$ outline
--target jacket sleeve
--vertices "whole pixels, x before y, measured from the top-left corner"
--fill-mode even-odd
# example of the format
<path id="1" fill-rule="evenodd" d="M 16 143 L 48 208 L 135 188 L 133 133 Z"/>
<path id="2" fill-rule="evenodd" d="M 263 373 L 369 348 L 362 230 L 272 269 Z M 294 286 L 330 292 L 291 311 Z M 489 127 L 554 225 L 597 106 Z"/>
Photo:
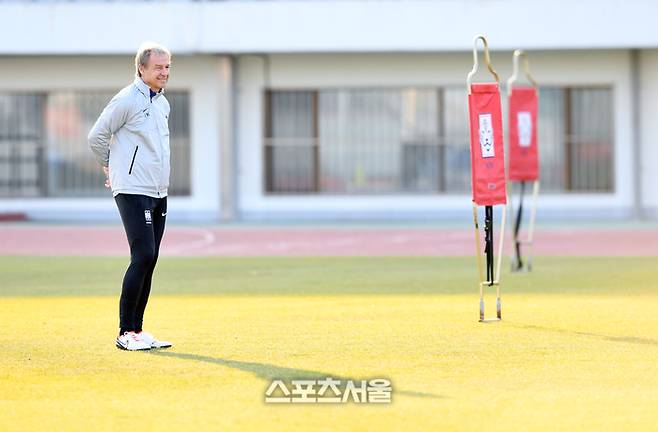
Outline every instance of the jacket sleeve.
<path id="1" fill-rule="evenodd" d="M 116 133 L 125 123 L 128 115 L 128 105 L 126 97 L 115 96 L 108 104 L 103 111 L 90 131 L 88 137 L 88 141 L 90 148 L 101 165 L 107 167 L 109 163 L 110 142 L 112 135 Z"/>

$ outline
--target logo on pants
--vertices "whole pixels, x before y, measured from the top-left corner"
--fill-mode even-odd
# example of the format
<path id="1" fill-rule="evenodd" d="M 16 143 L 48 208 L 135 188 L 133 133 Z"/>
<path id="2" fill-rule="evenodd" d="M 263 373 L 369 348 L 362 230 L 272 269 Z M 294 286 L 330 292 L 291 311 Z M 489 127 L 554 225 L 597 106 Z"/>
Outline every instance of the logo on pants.
<path id="1" fill-rule="evenodd" d="M 145 210 L 144 213 L 146 224 L 152 224 L 152 217 L 151 210 Z"/>

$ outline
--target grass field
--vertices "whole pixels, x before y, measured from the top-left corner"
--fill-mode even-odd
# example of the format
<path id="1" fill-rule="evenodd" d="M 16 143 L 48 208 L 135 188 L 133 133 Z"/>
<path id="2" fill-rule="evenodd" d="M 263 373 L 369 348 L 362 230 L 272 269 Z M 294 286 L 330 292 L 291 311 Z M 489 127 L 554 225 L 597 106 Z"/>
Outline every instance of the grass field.
<path id="1" fill-rule="evenodd" d="M 503 323 L 478 324 L 478 299 L 473 258 L 209 258 L 161 259 L 144 327 L 176 344 L 171 350 L 141 353 L 120 352 L 113 345 L 117 324 L 119 284 L 127 260 L 118 258 L 22 258 L 0 257 L 0 430 L 315 430 L 654 430 L 658 420 L 658 267 L 657 258 L 537 258 L 533 274 L 503 275 Z M 391 404 L 271 405 L 264 402 L 265 391 L 273 379 L 322 378 L 328 376 L 339 379 L 389 378 L 393 387 Z M 493 296 L 488 296 L 489 315 L 493 314 Z"/>

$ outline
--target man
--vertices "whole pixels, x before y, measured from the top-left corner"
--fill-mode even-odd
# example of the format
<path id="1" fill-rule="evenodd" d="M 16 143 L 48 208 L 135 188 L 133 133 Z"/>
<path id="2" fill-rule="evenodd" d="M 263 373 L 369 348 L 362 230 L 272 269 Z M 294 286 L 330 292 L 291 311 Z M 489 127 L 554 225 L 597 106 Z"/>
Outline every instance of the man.
<path id="1" fill-rule="evenodd" d="M 142 330 L 143 317 L 150 292 L 153 272 L 157 261 L 161 240 L 164 232 L 167 210 L 167 190 L 169 182 L 170 162 L 168 119 L 170 107 L 163 93 L 169 77 L 171 55 L 165 47 L 146 42 L 140 47 L 135 58 L 136 76 L 133 83 L 124 88 L 112 98 L 89 133 L 88 139 L 91 149 L 100 163 L 106 176 L 105 186 L 111 188 L 124 226 L 130 248 L 131 258 L 130 264 L 124 276 L 120 301 L 120 331 L 116 341 L 117 348 L 132 351 L 171 347 L 171 343 L 157 340 L 153 335 Z"/>

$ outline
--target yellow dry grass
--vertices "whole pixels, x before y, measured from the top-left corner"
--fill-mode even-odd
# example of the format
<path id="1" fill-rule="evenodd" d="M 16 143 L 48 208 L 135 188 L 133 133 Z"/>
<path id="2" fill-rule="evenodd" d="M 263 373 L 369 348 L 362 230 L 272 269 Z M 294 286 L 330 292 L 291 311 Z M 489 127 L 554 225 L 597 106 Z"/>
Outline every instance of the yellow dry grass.
<path id="1" fill-rule="evenodd" d="M 5 297 L 1 299 L 0 332 L 0 430 L 238 430 L 242 431 L 343 430 L 571 430 L 654 430 L 658 421 L 658 294 L 550 295 L 533 293 L 504 296 L 504 322 L 492 324 L 477 323 L 477 295 L 449 295 L 233 296 L 229 295 L 153 296 L 147 315 L 148 330 L 175 343 L 171 350 L 142 353 L 119 351 L 114 346 L 117 310 L 117 297 Z M 273 378 L 312 377 L 352 379 L 389 378 L 394 391 L 391 404 L 271 405 L 264 402 L 265 391 Z"/>

